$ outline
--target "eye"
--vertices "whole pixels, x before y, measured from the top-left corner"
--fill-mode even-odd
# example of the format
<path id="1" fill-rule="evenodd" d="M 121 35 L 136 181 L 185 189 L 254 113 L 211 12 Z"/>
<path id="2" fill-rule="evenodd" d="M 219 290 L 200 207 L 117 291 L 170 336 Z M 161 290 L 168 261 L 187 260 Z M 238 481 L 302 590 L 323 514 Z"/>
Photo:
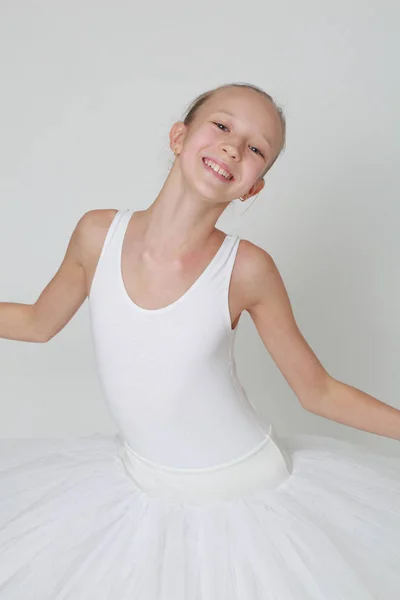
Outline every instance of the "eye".
<path id="1" fill-rule="evenodd" d="M 251 148 L 253 148 L 257 151 L 254 153 L 257 153 L 263 157 L 264 157 L 263 153 L 256 148 L 251 146 Z"/>
<path id="2" fill-rule="evenodd" d="M 219 122 L 213 122 L 218 128 L 222 128 L 221 127 L 228 131 L 228 129 L 226 126 Z M 252 152 L 256 154 L 258 153 L 261 157 L 265 158 L 263 153 L 256 148 L 252 146 L 249 148 L 254 148 L 255 152 Z"/>
<path id="3" fill-rule="evenodd" d="M 221 123 L 217 122 L 213 122 L 218 128 L 219 126 L 224 127 L 227 131 L 227 127 Z"/>

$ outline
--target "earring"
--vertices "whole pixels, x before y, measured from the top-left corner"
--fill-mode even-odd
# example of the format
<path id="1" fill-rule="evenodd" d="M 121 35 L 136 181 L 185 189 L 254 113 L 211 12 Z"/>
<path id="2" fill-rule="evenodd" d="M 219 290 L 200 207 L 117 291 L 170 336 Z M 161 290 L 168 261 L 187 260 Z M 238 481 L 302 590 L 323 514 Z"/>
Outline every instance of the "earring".
<path id="1" fill-rule="evenodd" d="M 255 197 L 252 203 L 242 212 L 240 216 L 241 216 L 250 208 L 257 198 L 260 192 L 255 196 Z"/>

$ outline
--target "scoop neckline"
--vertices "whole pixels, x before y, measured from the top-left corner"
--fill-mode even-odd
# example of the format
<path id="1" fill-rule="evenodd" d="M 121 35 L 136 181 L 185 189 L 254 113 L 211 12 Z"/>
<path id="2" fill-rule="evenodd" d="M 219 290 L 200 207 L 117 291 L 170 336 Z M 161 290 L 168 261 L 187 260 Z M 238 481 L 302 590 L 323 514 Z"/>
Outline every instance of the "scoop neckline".
<path id="1" fill-rule="evenodd" d="M 227 243 L 227 241 L 233 237 L 233 234 L 226 233 L 223 241 L 216 252 L 213 257 L 198 277 L 188 289 L 177 299 L 171 303 L 165 306 L 153 309 L 146 308 L 139 305 L 132 299 L 127 290 L 123 279 L 122 268 L 122 257 L 124 241 L 125 239 L 129 224 L 135 213 L 133 210 L 132 213 L 127 220 L 121 239 L 119 246 L 118 257 L 118 278 L 124 296 L 130 305 L 136 310 L 144 313 L 153 314 L 160 313 L 169 310 L 173 308 L 187 297 L 200 283 L 203 280 L 219 257 Z"/>

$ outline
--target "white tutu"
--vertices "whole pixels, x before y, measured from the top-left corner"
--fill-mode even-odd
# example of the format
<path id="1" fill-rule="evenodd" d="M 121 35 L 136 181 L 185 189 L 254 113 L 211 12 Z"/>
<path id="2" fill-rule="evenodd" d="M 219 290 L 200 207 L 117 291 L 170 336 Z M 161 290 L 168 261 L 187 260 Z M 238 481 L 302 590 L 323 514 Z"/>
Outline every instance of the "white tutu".
<path id="1" fill-rule="evenodd" d="M 380 454 L 365 447 L 329 437 L 298 434 L 279 440 L 293 467 L 290 476 L 274 489 L 257 490 L 234 498 L 203 501 L 198 504 L 171 501 L 140 489 L 126 471 L 121 461 L 123 442 L 119 435 L 57 440 L 2 440 L 0 444 L 0 600 L 305 600 L 398 600 L 400 592 L 400 469 L 397 457 Z"/>

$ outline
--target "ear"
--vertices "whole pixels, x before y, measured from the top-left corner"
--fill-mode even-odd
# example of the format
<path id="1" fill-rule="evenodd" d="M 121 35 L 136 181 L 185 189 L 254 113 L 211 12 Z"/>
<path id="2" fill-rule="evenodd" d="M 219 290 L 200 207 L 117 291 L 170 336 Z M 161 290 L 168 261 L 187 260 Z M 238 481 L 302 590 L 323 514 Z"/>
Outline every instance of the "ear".
<path id="1" fill-rule="evenodd" d="M 170 145 L 171 150 L 176 154 L 180 153 L 182 149 L 184 139 L 186 135 L 187 129 L 186 125 L 183 122 L 179 121 L 174 123 L 169 133 Z"/>
<path id="2" fill-rule="evenodd" d="M 265 186 L 265 182 L 263 178 L 260 178 L 255 182 L 247 193 L 242 196 L 242 200 L 245 201 L 254 195 L 259 193 L 264 187 Z"/>

